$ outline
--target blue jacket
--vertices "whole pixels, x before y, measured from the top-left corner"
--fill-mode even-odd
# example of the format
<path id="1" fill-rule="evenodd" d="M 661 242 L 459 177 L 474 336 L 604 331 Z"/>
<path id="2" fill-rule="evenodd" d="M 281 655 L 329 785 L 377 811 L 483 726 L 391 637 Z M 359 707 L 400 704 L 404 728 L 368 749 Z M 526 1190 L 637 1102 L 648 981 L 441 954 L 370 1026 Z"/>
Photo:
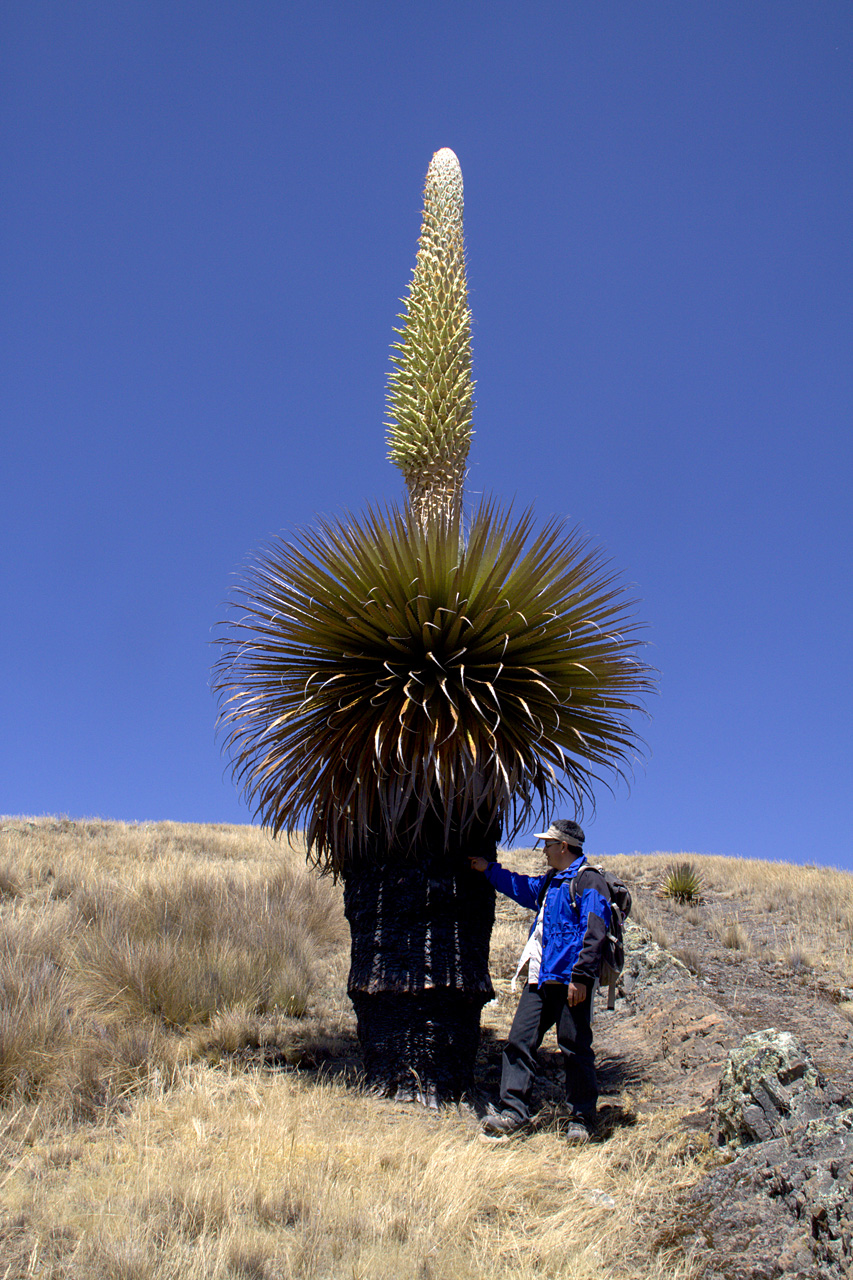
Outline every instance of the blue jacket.
<path id="1" fill-rule="evenodd" d="M 565 871 L 557 872 L 550 884 L 545 900 L 542 955 L 539 983 L 554 981 L 567 984 L 573 981 L 591 985 L 599 976 L 602 948 L 610 922 L 610 898 L 604 878 L 581 855 Z M 484 873 L 497 891 L 517 901 L 520 905 L 538 913 L 539 907 L 538 897 L 547 876 L 530 877 L 510 872 L 497 863 L 490 863 Z M 570 883 L 576 877 L 576 906 L 572 905 Z"/>

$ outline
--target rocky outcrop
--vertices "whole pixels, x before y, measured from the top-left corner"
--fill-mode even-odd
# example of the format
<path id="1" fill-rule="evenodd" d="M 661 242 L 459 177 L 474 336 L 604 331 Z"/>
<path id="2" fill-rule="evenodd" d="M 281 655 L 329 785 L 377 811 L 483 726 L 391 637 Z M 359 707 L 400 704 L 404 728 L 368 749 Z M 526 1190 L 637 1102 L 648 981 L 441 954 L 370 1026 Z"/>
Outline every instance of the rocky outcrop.
<path id="1" fill-rule="evenodd" d="M 687 988 L 695 982 L 687 967 L 671 953 L 656 943 L 649 931 L 628 921 L 624 931 L 625 964 L 620 983 L 621 993 L 630 998 L 641 990 L 664 984 Z"/>
<path id="2" fill-rule="evenodd" d="M 851 1211 L 853 1207 L 853 1110 L 843 1110 L 833 1118 L 809 1121 L 797 1134 L 750 1144 L 728 1165 L 700 1181 L 684 1207 L 681 1245 L 692 1257 L 703 1280 L 840 1280 L 850 1275 L 853 1259 Z"/>
<path id="3" fill-rule="evenodd" d="M 737 1147 L 756 1141 L 766 1141 L 801 1128 L 813 1120 L 828 1119 L 838 1114 L 843 1096 L 822 1078 L 808 1053 L 791 1033 L 770 1028 L 748 1035 L 729 1055 L 722 1072 L 715 1108 L 716 1118 L 715 1130 L 718 1143 Z"/>
<path id="4" fill-rule="evenodd" d="M 642 928 L 629 925 L 625 930 L 626 961 L 621 1002 L 596 1023 L 596 1042 L 604 1094 L 655 1082 L 654 1096 L 645 1093 L 643 1105 L 669 1105 L 685 1112 L 684 1123 L 709 1135 L 718 1148 L 718 1163 L 680 1202 L 677 1210 L 660 1229 L 660 1248 L 681 1250 L 697 1280 L 839 1280 L 853 1275 L 853 1109 L 845 1092 L 826 1079 L 836 1069 L 845 1080 L 847 1033 L 835 1006 L 809 997 L 801 983 L 792 988 L 791 974 L 734 951 L 705 946 L 698 977 Z M 761 1015 L 783 1023 L 778 1030 L 754 1019 Z M 750 983 L 740 980 L 740 966 L 750 966 Z M 821 1070 L 812 1055 L 822 1056 Z"/>
<path id="5" fill-rule="evenodd" d="M 623 1000 L 596 1022 L 596 1047 L 606 1109 L 608 1093 L 636 1098 L 639 1110 L 671 1109 L 680 1113 L 684 1125 L 699 1134 L 697 1150 L 705 1150 L 706 1134 L 717 1149 L 709 1170 L 659 1226 L 660 1250 L 680 1254 L 686 1270 L 697 1280 L 833 1280 L 853 1276 L 853 1107 L 853 987 L 830 983 L 820 971 L 798 968 L 775 950 L 776 936 L 772 914 L 720 892 L 691 910 L 636 895 L 656 933 L 627 925 Z M 725 942 L 724 924 L 735 912 L 743 934 Z M 689 971 L 671 950 L 691 960 Z"/>
<path id="6" fill-rule="evenodd" d="M 742 1039 L 744 1029 L 714 1001 L 708 989 L 672 952 L 655 942 L 648 930 L 629 923 L 625 929 L 625 967 L 620 991 L 626 999 L 618 1001 L 615 1013 L 603 1011 L 596 1025 L 596 1046 L 604 1090 L 623 1088 L 637 1083 L 638 1072 L 656 1081 L 656 1102 L 694 1111 L 698 1128 L 710 1125 L 710 1113 L 705 1111 L 712 1101 L 727 1052 Z"/>
<path id="7" fill-rule="evenodd" d="M 717 1142 L 735 1157 L 700 1182 L 683 1205 L 680 1244 L 693 1258 L 704 1280 L 838 1280 L 849 1275 L 853 1260 L 853 1114 L 841 1092 L 822 1079 L 809 1055 L 790 1033 L 769 1029 L 749 1035 L 730 1053 L 723 1070 L 715 1106 Z"/>

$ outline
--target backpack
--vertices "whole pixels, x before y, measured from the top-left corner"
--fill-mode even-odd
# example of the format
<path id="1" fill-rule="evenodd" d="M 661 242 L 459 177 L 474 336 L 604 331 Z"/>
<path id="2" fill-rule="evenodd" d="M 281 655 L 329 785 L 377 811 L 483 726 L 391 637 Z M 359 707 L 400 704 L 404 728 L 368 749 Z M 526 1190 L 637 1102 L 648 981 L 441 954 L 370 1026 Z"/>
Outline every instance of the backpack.
<path id="1" fill-rule="evenodd" d="M 569 883 L 569 891 L 573 908 L 578 910 L 576 881 L 588 868 L 599 873 L 605 882 L 610 897 L 611 915 L 610 924 L 602 950 L 599 978 L 599 986 L 608 988 L 607 1009 L 615 1009 L 616 984 L 624 969 L 624 948 L 623 925 L 631 910 L 632 900 L 629 888 L 621 878 L 599 865 L 586 863 Z M 537 901 L 541 905 L 556 872 L 550 871 L 546 876 Z"/>
<path id="2" fill-rule="evenodd" d="M 607 1009 L 615 1009 L 616 984 L 624 969 L 624 946 L 623 925 L 631 910 L 632 900 L 629 888 L 621 878 L 599 865 L 587 864 L 589 868 L 599 873 L 605 882 L 610 896 L 611 919 L 603 947 L 599 975 L 600 986 L 608 988 Z M 576 881 L 586 868 L 582 869 L 570 882 L 569 889 L 573 907 L 577 908 Z"/>

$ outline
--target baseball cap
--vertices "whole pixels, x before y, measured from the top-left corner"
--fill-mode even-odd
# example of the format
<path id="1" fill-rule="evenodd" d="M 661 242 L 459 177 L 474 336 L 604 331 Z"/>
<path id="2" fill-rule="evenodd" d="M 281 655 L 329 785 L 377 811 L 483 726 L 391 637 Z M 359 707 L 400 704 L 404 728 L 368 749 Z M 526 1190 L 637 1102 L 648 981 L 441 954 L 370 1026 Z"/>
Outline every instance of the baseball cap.
<path id="1" fill-rule="evenodd" d="M 535 840 L 551 840 L 564 841 L 574 847 L 581 848 L 585 840 L 585 835 L 579 824 L 570 820 L 558 819 L 553 821 L 546 832 L 535 834 Z"/>

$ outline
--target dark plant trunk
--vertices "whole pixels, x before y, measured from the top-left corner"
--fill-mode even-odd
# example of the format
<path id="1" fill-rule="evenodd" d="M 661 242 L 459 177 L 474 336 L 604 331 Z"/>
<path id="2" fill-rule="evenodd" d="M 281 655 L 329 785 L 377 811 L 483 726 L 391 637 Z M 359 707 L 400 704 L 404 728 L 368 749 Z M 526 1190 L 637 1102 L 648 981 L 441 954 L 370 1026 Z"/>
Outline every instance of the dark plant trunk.
<path id="1" fill-rule="evenodd" d="M 474 1062 L 479 1042 L 481 1009 L 494 995 L 488 969 L 490 936 L 495 916 L 495 892 L 484 876 L 470 869 L 466 856 L 459 852 L 453 857 L 415 866 L 400 863 L 352 868 L 345 875 L 345 911 L 353 938 L 348 991 L 356 1012 L 367 1085 L 384 1095 L 431 1104 L 456 1099 L 472 1087 Z M 488 847 L 478 844 L 469 851 L 494 859 L 495 843 Z"/>

